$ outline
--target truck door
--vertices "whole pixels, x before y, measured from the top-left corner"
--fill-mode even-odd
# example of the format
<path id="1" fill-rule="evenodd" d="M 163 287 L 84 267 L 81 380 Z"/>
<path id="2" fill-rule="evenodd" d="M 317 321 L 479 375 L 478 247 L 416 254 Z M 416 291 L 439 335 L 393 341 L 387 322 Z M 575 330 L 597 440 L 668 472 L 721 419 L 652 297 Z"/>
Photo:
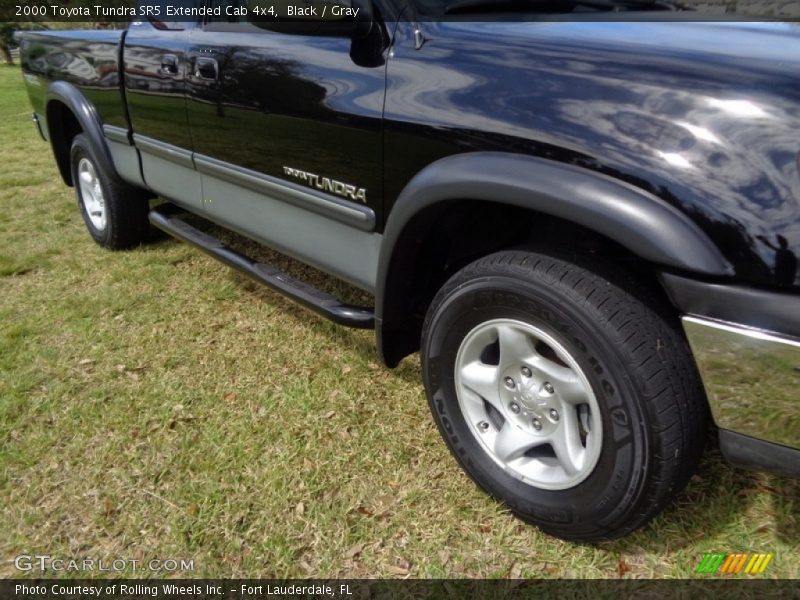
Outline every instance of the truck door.
<path id="1" fill-rule="evenodd" d="M 209 218 L 368 289 L 373 284 L 378 237 L 373 232 L 382 212 L 382 116 L 385 85 L 386 28 L 376 23 L 371 39 L 355 41 L 335 27 L 326 30 L 316 21 L 256 21 L 246 0 L 209 0 L 209 6 L 222 15 L 207 21 L 192 33 L 188 57 L 190 72 L 187 79 L 189 121 L 194 145 L 196 167 L 202 174 L 205 205 Z"/>
<path id="2" fill-rule="evenodd" d="M 186 108 L 186 87 L 187 53 L 190 32 L 196 24 L 192 22 L 176 22 L 167 18 L 167 6 L 194 6 L 196 0 L 141 0 L 139 10 L 146 5 L 150 7 L 150 16 L 130 24 L 125 40 L 123 54 L 126 98 L 135 144 L 140 153 L 145 182 L 153 190 L 167 198 L 192 210 L 202 210 L 201 182 L 192 164 L 192 147 Z"/>

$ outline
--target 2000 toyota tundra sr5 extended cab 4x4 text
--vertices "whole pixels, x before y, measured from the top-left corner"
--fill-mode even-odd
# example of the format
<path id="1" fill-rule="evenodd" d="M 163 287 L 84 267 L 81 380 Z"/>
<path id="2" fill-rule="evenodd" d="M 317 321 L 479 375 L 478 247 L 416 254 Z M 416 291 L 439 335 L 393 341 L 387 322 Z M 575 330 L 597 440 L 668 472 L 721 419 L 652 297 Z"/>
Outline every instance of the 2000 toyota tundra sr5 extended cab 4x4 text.
<path id="1" fill-rule="evenodd" d="M 137 246 L 153 224 L 344 326 L 375 328 L 379 352 L 389 367 L 419 349 L 431 412 L 454 457 L 475 482 L 522 518 L 568 540 L 594 540 L 624 535 L 646 523 L 683 487 L 697 465 L 712 418 L 725 456 L 733 463 L 797 475 L 800 471 L 800 289 L 796 256 L 800 250 L 800 29 L 792 24 L 695 23 L 672 5 L 642 1 L 356 0 L 337 4 L 360 9 L 357 18 L 258 21 L 242 13 L 238 0 L 198 0 L 198 7 L 220 8 L 191 22 L 133 21 L 125 31 L 31 32 L 20 40 L 24 72 L 38 130 L 50 143 L 64 182 L 74 187 L 87 228 L 99 245 L 116 249 Z M 375 294 L 375 307 L 351 306 L 236 251 L 197 228 L 197 215 L 276 249 Z M 150 208 L 154 195 L 169 201 Z"/>

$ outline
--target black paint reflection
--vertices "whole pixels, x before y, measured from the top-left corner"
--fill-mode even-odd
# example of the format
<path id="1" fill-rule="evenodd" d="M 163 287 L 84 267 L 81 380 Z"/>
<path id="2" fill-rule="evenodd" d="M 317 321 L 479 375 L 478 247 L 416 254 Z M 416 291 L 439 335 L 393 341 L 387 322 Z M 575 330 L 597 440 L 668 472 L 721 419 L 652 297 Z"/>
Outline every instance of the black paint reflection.
<path id="1" fill-rule="evenodd" d="M 782 24 L 640 23 L 488 23 L 424 23 L 426 43 L 417 51 L 411 26 L 399 24 L 394 54 L 388 65 L 386 129 L 387 200 L 390 204 L 410 178 L 432 160 L 448 154 L 473 150 L 498 150 L 530 153 L 615 176 L 652 192 L 687 213 L 712 237 L 735 267 L 737 274 L 755 284 L 790 286 L 789 268 L 775 262 L 776 251 L 758 237 L 781 235 L 794 256 L 800 251 L 800 178 L 795 158 L 800 148 L 800 88 L 795 84 L 800 73 L 800 26 Z"/>
<path id="2" fill-rule="evenodd" d="M 181 148 L 190 149 L 192 145 L 186 112 L 186 101 L 185 60 L 189 33 L 185 31 L 160 31 L 146 25 L 131 29 L 127 37 L 124 50 L 125 64 L 125 81 L 131 124 L 134 132 Z M 162 63 L 165 55 L 174 55 L 178 62 L 178 73 L 165 72 Z"/>
<path id="3" fill-rule="evenodd" d="M 382 144 L 381 121 L 385 88 L 385 71 L 378 62 L 358 64 L 351 55 L 353 42 L 346 36 L 307 35 L 263 30 L 248 33 L 241 24 L 236 31 L 198 31 L 193 36 L 189 62 L 199 57 L 212 57 L 219 65 L 219 81 L 208 81 L 191 74 L 188 78 L 188 110 L 195 152 L 276 177 L 285 177 L 283 166 L 308 171 L 366 188 L 368 204 L 380 215 L 382 208 Z M 379 44 L 379 54 L 386 50 Z"/>
<path id="4" fill-rule="evenodd" d="M 797 158 L 800 147 L 800 26 L 789 24 L 723 23 L 480 22 L 423 23 L 425 44 L 418 48 L 413 23 L 399 23 L 389 59 L 385 29 L 355 45 L 348 37 L 272 31 L 129 31 L 126 44 L 126 88 L 135 132 L 258 171 L 281 177 L 284 164 L 368 188 L 369 205 L 382 217 L 410 178 L 437 158 L 460 152 L 491 150 L 527 153 L 605 173 L 652 192 L 691 216 L 722 250 L 743 281 L 766 286 L 798 286 L 797 256 L 800 252 L 800 180 Z M 78 39 L 28 36 L 27 72 L 75 83 L 95 105 L 104 123 L 127 125 L 120 96 L 117 57 L 118 31 L 84 31 Z M 200 55 L 215 57 L 220 68 L 219 80 L 203 80 L 193 75 L 193 60 Z M 179 55 L 183 69 L 173 77 L 160 71 L 164 52 Z M 43 105 L 44 88 L 28 87 L 34 106 Z"/>
<path id="5" fill-rule="evenodd" d="M 40 76 L 49 80 L 65 81 L 78 87 L 93 105 L 104 123 L 121 127 L 126 127 L 125 114 L 119 91 L 118 45 L 121 37 L 121 31 L 81 31 L 77 33 L 48 31 L 46 35 L 28 32 L 22 42 L 22 68 L 25 73 Z M 38 84 L 26 86 L 34 107 L 40 114 L 44 114 L 45 85 L 41 80 Z"/>

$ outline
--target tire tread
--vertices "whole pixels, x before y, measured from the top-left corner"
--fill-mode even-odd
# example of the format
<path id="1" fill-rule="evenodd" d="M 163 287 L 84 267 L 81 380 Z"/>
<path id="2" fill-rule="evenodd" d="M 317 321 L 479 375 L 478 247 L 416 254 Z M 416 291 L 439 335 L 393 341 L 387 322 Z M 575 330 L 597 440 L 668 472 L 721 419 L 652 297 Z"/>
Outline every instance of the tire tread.
<path id="1" fill-rule="evenodd" d="M 99 245 L 114 250 L 121 250 L 136 247 L 148 238 L 150 230 L 148 218 L 149 207 L 148 196 L 144 191 L 120 181 L 116 175 L 107 173 L 103 170 L 87 137 L 83 134 L 77 134 L 73 140 L 71 150 L 71 162 L 74 180 L 77 160 L 84 156 L 90 160 L 101 178 L 107 214 L 106 229 L 101 231 L 94 228 L 85 212 L 81 201 L 79 186 L 75 185 L 78 204 L 86 226 L 93 238 Z"/>
<path id="2" fill-rule="evenodd" d="M 593 541 L 624 536 L 645 524 L 664 508 L 689 480 L 702 454 L 708 421 L 708 408 L 693 358 L 676 317 L 665 302 L 643 286 L 632 276 L 599 258 L 555 253 L 551 251 L 535 252 L 515 250 L 495 253 L 475 261 L 454 275 L 439 291 L 429 307 L 423 327 L 423 343 L 430 331 L 433 317 L 448 297 L 466 283 L 480 277 L 509 277 L 534 283 L 555 286 L 598 319 L 598 324 L 618 346 L 627 371 L 636 379 L 641 395 L 640 401 L 648 417 L 651 445 L 646 478 L 630 510 L 614 522 L 578 533 L 554 524 L 543 527 L 546 531 L 572 540 Z"/>

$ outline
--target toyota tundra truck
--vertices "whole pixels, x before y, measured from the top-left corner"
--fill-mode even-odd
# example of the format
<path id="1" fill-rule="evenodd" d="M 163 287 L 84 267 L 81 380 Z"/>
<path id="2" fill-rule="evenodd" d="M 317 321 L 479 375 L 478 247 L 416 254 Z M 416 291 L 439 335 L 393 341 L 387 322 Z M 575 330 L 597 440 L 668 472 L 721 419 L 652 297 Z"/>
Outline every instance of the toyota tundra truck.
<path id="1" fill-rule="evenodd" d="M 160 16 L 136 14 L 123 30 L 29 32 L 21 37 L 21 59 L 36 128 L 50 145 L 63 182 L 73 187 L 87 231 L 100 246 L 114 250 L 137 247 L 155 226 L 342 326 L 374 329 L 378 351 L 388 368 L 418 351 L 432 417 L 456 461 L 477 484 L 522 519 L 566 540 L 591 541 L 623 536 L 647 523 L 683 488 L 698 464 L 706 439 L 715 439 L 731 464 L 800 476 L 800 277 L 800 27 L 783 23 L 703 22 L 668 1 L 636 0 L 305 0 L 302 19 L 246 0 L 180 0 L 180 15 L 164 0 Z M 355 306 L 250 257 L 198 226 L 202 221 L 237 233 L 369 292 L 375 305 Z"/>

